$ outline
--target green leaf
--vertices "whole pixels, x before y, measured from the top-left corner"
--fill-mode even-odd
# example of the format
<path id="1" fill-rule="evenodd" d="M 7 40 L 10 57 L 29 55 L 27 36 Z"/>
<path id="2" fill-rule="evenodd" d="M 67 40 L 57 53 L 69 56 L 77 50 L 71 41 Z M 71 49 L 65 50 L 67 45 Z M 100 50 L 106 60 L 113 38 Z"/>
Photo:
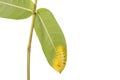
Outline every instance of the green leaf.
<path id="1" fill-rule="evenodd" d="M 62 31 L 59 26 L 54 17 L 50 11 L 44 8 L 42 8 L 38 10 L 35 18 L 35 23 L 34 25 L 36 33 L 41 44 L 43 50 L 48 62 L 56 71 L 61 72 L 62 72 L 63 68 L 64 69 L 66 62 L 67 55 L 66 42 Z"/>
<path id="2" fill-rule="evenodd" d="M 15 19 L 22 19 L 27 18 L 32 15 L 33 11 L 33 6 L 34 8 L 33 2 L 30 0 L 0 0 L 0 17 L 4 18 Z"/>

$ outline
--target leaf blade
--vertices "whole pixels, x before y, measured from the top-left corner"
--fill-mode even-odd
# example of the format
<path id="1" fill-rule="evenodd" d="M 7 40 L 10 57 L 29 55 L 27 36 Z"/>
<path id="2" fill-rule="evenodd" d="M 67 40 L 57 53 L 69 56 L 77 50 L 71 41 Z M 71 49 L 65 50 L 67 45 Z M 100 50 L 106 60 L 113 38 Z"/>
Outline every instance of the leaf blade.
<path id="1" fill-rule="evenodd" d="M 35 26 L 35 29 L 36 33 L 41 44 L 43 50 L 48 62 L 56 71 L 61 72 L 62 72 L 63 68 L 64 69 L 66 62 L 67 54 L 66 43 L 63 33 L 54 17 L 50 11 L 44 8 L 42 8 L 38 10 L 36 16 L 34 28 Z"/>
<path id="2" fill-rule="evenodd" d="M 22 19 L 27 18 L 32 15 L 33 9 L 34 6 L 32 1 L 30 0 L 0 0 L 0 17 L 4 18 L 15 19 Z"/>

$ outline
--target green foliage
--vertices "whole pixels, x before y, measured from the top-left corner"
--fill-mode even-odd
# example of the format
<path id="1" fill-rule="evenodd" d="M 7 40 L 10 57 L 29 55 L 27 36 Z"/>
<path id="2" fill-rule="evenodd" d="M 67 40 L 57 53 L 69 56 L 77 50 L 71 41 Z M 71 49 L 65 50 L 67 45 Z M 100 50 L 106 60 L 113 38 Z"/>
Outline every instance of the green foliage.
<path id="1" fill-rule="evenodd" d="M 30 42 L 29 49 L 31 46 L 31 41 L 32 33 L 32 29 L 35 29 L 37 35 L 42 47 L 44 53 L 48 62 L 56 71 L 61 72 L 64 68 L 66 63 L 67 53 L 66 43 L 63 33 L 58 24 L 53 15 L 48 9 L 42 8 L 37 10 L 37 13 L 34 12 L 36 12 L 35 7 L 36 9 L 36 3 L 34 6 L 34 2 L 33 4 L 32 0 L 0 0 L 0 17 L 4 18 L 15 19 L 24 19 L 30 17 L 32 14 L 33 16 L 33 20 L 32 25 L 35 27 L 32 27 L 30 35 Z M 29 78 L 30 76 L 28 75 L 28 80 L 31 78 Z M 30 50 L 28 50 L 28 53 L 30 53 Z M 28 68 L 28 72 L 29 74 L 29 70 Z M 30 62 L 29 60 L 28 62 Z M 37 3 L 37 0 L 36 1 Z"/>
<path id="2" fill-rule="evenodd" d="M 0 17 L 12 19 L 23 19 L 28 17 L 32 15 L 33 11 L 33 6 L 34 8 L 33 2 L 30 0 L 0 0 Z"/>
<path id="3" fill-rule="evenodd" d="M 53 68 L 59 72 L 61 72 L 63 69 L 65 65 L 66 61 L 66 44 L 65 39 L 63 33 L 60 28 L 54 17 L 50 11 L 44 8 L 42 8 L 38 10 L 37 13 L 34 26 L 35 28 L 35 30 L 41 43 L 44 53 L 49 63 Z M 61 60 L 61 62 L 59 62 L 59 60 L 55 62 L 55 60 L 54 62 L 55 58 L 59 58 L 55 56 L 59 56 Z M 57 51 L 57 47 L 58 49 L 60 46 L 62 50 L 61 51 Z"/>

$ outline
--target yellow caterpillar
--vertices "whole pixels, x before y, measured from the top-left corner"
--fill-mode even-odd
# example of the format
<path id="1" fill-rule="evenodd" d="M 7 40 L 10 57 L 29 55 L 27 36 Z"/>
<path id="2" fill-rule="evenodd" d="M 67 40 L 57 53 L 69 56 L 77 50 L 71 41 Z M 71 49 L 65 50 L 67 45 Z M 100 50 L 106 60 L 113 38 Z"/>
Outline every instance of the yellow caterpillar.
<path id="1" fill-rule="evenodd" d="M 64 47 L 62 46 L 58 46 L 56 49 L 56 54 L 54 59 L 53 60 L 53 67 L 56 71 L 60 72 L 64 69 L 66 62 L 66 52 Z"/>

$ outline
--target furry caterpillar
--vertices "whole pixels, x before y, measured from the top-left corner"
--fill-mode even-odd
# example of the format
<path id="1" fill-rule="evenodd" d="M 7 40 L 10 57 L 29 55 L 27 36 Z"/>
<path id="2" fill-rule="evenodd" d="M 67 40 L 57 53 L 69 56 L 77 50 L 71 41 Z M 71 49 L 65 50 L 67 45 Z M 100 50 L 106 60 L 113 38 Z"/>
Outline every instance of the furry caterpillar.
<path id="1" fill-rule="evenodd" d="M 66 62 L 66 52 L 64 47 L 62 46 L 58 46 L 56 49 L 56 54 L 54 59 L 53 60 L 53 68 L 57 71 L 61 73 L 65 66 Z"/>

